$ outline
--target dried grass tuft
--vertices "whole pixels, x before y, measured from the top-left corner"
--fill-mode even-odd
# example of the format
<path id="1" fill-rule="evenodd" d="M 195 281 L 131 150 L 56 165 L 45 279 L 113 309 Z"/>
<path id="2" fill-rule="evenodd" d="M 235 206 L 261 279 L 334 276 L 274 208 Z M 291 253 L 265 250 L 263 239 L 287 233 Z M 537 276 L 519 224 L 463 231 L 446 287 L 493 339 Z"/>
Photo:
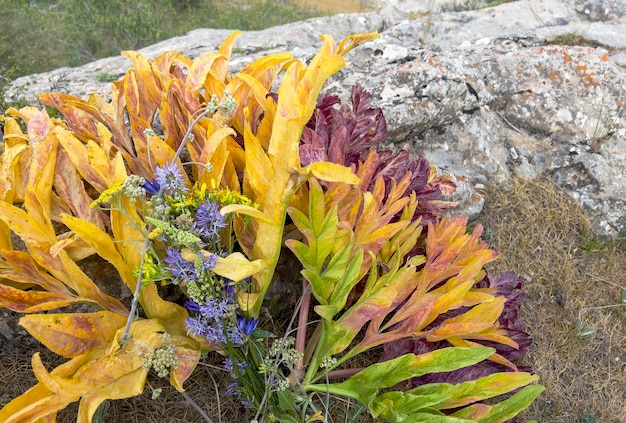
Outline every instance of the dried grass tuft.
<path id="1" fill-rule="evenodd" d="M 525 361 L 539 374 L 547 390 L 519 420 L 524 421 L 535 419 L 541 422 L 559 423 L 584 422 L 622 423 L 626 421 L 626 309 L 620 305 L 622 292 L 626 289 L 626 246 L 617 242 L 598 242 L 589 237 L 589 223 L 584 211 L 574 200 L 548 180 L 515 180 L 507 191 L 494 188 L 487 189 L 485 208 L 479 220 L 485 227 L 485 237 L 491 247 L 501 253 L 501 258 L 488 269 L 494 273 L 506 270 L 513 270 L 526 279 L 527 300 L 524 305 L 523 315 L 534 343 Z"/>

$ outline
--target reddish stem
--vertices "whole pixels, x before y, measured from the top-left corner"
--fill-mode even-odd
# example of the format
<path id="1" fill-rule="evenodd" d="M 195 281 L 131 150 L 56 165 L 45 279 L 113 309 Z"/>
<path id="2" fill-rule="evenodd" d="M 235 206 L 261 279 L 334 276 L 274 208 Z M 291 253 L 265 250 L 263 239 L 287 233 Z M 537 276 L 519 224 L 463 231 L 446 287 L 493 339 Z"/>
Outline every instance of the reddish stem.
<path id="1" fill-rule="evenodd" d="M 302 286 L 303 288 L 302 300 L 300 305 L 296 338 L 295 347 L 299 353 L 304 354 L 306 343 L 306 338 L 308 318 L 309 311 L 311 300 L 311 295 L 312 295 L 308 281 L 303 278 Z M 299 359 L 295 366 L 294 370 L 299 380 L 303 375 L 303 359 Z"/>
<path id="2" fill-rule="evenodd" d="M 349 369 L 345 369 L 335 370 L 328 373 L 327 376 L 330 379 L 348 378 L 359 372 L 363 370 L 363 368 L 353 368 Z"/>

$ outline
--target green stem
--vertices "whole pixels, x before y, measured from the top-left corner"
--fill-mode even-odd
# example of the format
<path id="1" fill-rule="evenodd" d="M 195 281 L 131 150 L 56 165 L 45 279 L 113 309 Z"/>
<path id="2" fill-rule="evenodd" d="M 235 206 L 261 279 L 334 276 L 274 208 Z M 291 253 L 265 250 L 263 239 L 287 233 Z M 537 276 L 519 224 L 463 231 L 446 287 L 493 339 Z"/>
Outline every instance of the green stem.
<path id="1" fill-rule="evenodd" d="M 120 346 L 123 346 L 130 338 L 129 332 L 131 326 L 135 319 L 141 288 L 143 284 L 143 267 L 145 263 L 145 256 L 150 247 L 150 239 L 146 238 L 141 253 L 141 257 L 136 285 L 132 300 L 131 307 L 123 333 L 119 341 Z M 192 122 L 186 132 L 171 162 L 175 163 L 179 158 L 192 133 L 193 127 L 203 118 L 210 113 L 214 112 L 216 110 L 209 108 L 205 108 Z M 161 196 L 165 188 L 161 186 L 156 196 Z M 149 235 L 153 228 L 153 225 L 149 225 L 146 231 Z"/>

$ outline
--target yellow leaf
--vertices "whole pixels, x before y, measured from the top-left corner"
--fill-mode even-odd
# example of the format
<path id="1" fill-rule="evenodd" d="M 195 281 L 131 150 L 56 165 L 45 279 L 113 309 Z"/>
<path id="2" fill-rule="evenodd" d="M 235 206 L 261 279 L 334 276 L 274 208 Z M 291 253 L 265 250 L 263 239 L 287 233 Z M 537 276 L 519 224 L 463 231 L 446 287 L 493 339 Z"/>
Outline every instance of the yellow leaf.
<path id="1" fill-rule="evenodd" d="M 237 38 L 242 35 L 242 31 L 233 31 L 224 41 L 220 47 L 218 51 L 219 54 L 226 58 L 226 62 L 217 62 L 213 65 L 213 69 L 216 75 L 221 81 L 225 81 L 228 73 L 228 60 L 230 60 L 231 55 L 234 44 Z"/>
<path id="2" fill-rule="evenodd" d="M 246 121 L 244 134 L 245 154 L 246 165 L 244 173 L 244 194 L 250 198 L 254 198 L 256 202 L 263 203 L 267 191 L 269 186 L 272 182 L 274 174 L 274 170 L 270 161 L 258 140 L 250 129 L 250 125 L 248 115 L 248 108 L 243 112 L 246 116 Z"/>
<path id="3" fill-rule="evenodd" d="M 107 311 L 92 313 L 35 314 L 26 315 L 20 319 L 20 325 L 26 329 L 30 334 L 52 351 L 64 357 L 69 358 L 77 357 L 89 350 L 109 344 L 113 338 L 117 330 L 125 325 L 127 316 Z"/>
<path id="4" fill-rule="evenodd" d="M 255 208 L 250 206 L 237 204 L 232 204 L 221 208 L 219 212 L 223 215 L 230 213 L 240 214 L 249 216 L 266 223 L 271 224 L 275 224 L 271 217 L 262 212 Z"/>
<path id="5" fill-rule="evenodd" d="M 367 33 L 359 34 L 354 34 L 347 37 L 342 40 L 339 44 L 336 50 L 337 54 L 344 55 L 354 48 L 366 42 L 372 41 L 380 37 L 377 31 Z"/>
<path id="6" fill-rule="evenodd" d="M 140 367 L 133 371 L 120 377 L 111 383 L 104 386 L 96 390 L 82 396 L 80 403 L 78 412 L 77 423 L 90 423 L 94 414 L 101 403 L 105 400 L 110 399 L 114 400 L 128 398 L 139 395 L 143 392 L 144 388 L 147 370 Z"/>
<path id="7" fill-rule="evenodd" d="M 225 257 L 218 257 L 216 264 L 212 271 L 217 274 L 237 282 L 267 269 L 266 263 L 262 260 L 249 261 L 243 254 L 237 252 Z"/>
<path id="8" fill-rule="evenodd" d="M 260 301 L 262 301 L 263 297 L 257 293 L 243 293 L 238 296 L 237 300 L 241 310 L 244 316 L 249 317 L 253 314 L 260 308 Z"/>
<path id="9" fill-rule="evenodd" d="M 330 162 L 315 162 L 300 171 L 305 174 L 311 173 L 315 177 L 321 180 L 329 182 L 341 182 L 353 185 L 360 183 L 360 180 L 358 176 L 354 174 L 351 168 Z"/>
<path id="10" fill-rule="evenodd" d="M 14 399 L 0 410 L 0 421 L 7 423 L 18 423 L 40 421 L 37 419 L 50 415 L 55 415 L 56 411 L 63 409 L 71 402 L 65 398 L 54 395 L 51 391 L 46 388 L 43 384 L 39 383 L 20 396 Z M 52 371 L 51 374 L 58 377 L 69 377 L 81 366 L 88 360 L 91 359 L 91 354 L 86 354 L 73 359 L 59 366 Z"/>
<path id="11" fill-rule="evenodd" d="M 45 241 L 53 243 L 56 242 L 56 238 L 51 234 L 48 231 L 46 227 L 41 225 L 40 221 L 32 217 L 25 211 L 17 207 L 4 202 L 0 202 L 0 219 L 16 234 L 26 242 L 31 241 Z"/>
<path id="12" fill-rule="evenodd" d="M 93 141 L 87 142 L 87 148 L 72 132 L 60 127 L 55 127 L 55 133 L 57 138 L 73 164 L 84 179 L 99 192 L 104 192 L 112 183 L 110 171 L 110 164 L 104 151 Z"/>
<path id="13" fill-rule="evenodd" d="M 62 218 L 65 225 L 86 242 L 103 258 L 113 265 L 129 288 L 134 291 L 137 281 L 133 274 L 133 269 L 139 266 L 140 257 L 137 246 L 129 242 L 122 242 L 114 243 L 110 236 L 103 231 L 88 222 L 64 214 Z M 168 331 L 173 334 L 184 333 L 184 320 L 189 316 L 184 308 L 173 303 L 160 298 L 155 285 L 151 284 L 143 287 L 140 292 L 140 302 L 149 317 L 162 319 L 167 325 Z M 115 220 L 121 226 L 126 218 L 117 212 L 113 213 L 122 221 Z M 138 241 L 142 243 L 143 239 L 138 233 L 132 233 L 132 237 L 139 237 Z M 132 231 L 130 228 L 122 226 L 122 230 Z M 131 257 L 123 255 L 128 253 L 132 253 Z M 131 236 L 130 232 L 125 236 Z"/>
<path id="14" fill-rule="evenodd" d="M 50 212 L 52 188 L 54 177 L 57 153 L 57 147 L 58 143 L 55 136 L 46 131 L 49 129 L 46 125 L 45 133 L 39 134 L 42 138 L 33 148 L 30 163 L 28 181 L 25 193 L 24 207 L 28 212 L 30 216 L 46 227 L 48 233 L 54 233 L 51 224 L 51 219 Z M 33 132 L 39 133 L 42 128 L 31 128 Z"/>

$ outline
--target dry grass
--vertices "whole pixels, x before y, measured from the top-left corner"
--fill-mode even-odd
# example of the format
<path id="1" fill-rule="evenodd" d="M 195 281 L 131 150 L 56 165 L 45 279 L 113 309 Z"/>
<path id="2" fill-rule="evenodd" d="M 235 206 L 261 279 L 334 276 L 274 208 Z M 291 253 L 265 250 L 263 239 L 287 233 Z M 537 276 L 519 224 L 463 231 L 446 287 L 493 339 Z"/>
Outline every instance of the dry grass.
<path id="1" fill-rule="evenodd" d="M 524 364 L 531 364 L 548 390 L 519 418 L 522 423 L 533 419 L 543 423 L 626 423 L 626 310 L 618 304 L 626 287 L 626 242 L 603 243 L 585 237 L 589 227 L 585 214 L 573 200 L 548 181 L 515 181 L 508 192 L 492 188 L 488 190 L 485 210 L 478 220 L 485 226 L 485 240 L 503 256 L 489 270 L 494 273 L 505 270 L 514 270 L 525 278 L 528 296 L 523 313 L 535 342 Z M 150 379 L 154 388 L 163 387 L 163 392 L 158 399 L 152 401 L 149 387 L 141 397 L 113 402 L 106 418 L 106 422 L 199 422 L 204 421 L 174 388 L 165 386 L 167 381 Z M 214 354 L 194 374 L 186 384 L 190 397 L 203 408 L 215 423 L 246 422 L 249 418 L 237 403 L 223 395 L 217 400 L 217 392 L 223 393 L 229 381 L 226 373 L 216 369 L 222 360 Z M 5 390 L 0 397 L 0 405 L 23 392 L 35 383 L 30 366 L 30 356 L 0 356 L 0 384 Z M 364 414 L 348 420 L 338 415 L 355 414 L 355 404 L 337 401 L 330 410 L 331 422 L 372 422 Z M 289 316 L 279 316 L 273 320 L 265 320 L 263 326 L 278 333 L 286 324 Z M 74 422 L 76 406 L 59 414 L 58 422 Z M 44 361 L 52 367 L 59 364 L 51 353 L 45 353 Z"/>
<path id="2" fill-rule="evenodd" d="M 526 361 L 540 376 L 547 390 L 519 420 L 524 421 L 535 419 L 540 422 L 623 423 L 626 419 L 626 307 L 620 306 L 621 296 L 626 288 L 626 244 L 618 242 L 605 243 L 585 238 L 589 227 L 584 211 L 566 194 L 558 190 L 552 182 L 539 180 L 513 182 L 510 191 L 488 189 L 485 209 L 479 220 L 485 227 L 485 239 L 503 256 L 492 266 L 491 271 L 514 270 L 527 280 L 526 289 L 528 296 L 523 313 L 534 342 Z"/>

